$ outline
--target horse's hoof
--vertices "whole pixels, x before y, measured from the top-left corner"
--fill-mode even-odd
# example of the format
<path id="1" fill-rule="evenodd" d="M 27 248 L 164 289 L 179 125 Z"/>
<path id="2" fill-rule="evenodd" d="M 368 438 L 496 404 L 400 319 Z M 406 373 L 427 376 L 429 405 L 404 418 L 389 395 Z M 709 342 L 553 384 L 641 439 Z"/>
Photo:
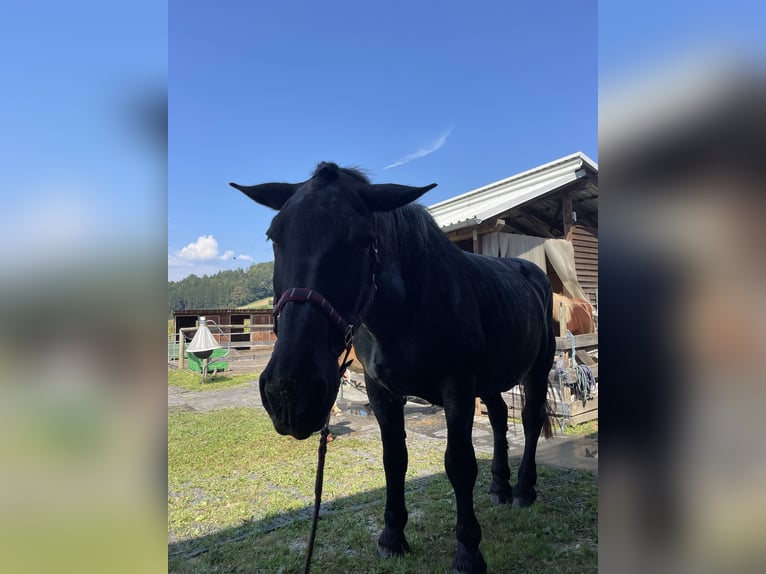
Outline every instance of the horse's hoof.
<path id="1" fill-rule="evenodd" d="M 470 566 L 464 566 L 466 565 L 458 566 L 453 563 L 451 574 L 487 574 L 487 568 L 486 564 L 482 558 L 480 563 Z"/>
<path id="2" fill-rule="evenodd" d="M 377 546 L 379 555 L 383 558 L 389 558 L 393 556 L 401 556 L 410 550 L 409 544 L 403 534 L 399 536 L 394 536 L 384 530 L 378 540 Z"/>
<path id="3" fill-rule="evenodd" d="M 400 547 L 395 549 L 387 547 L 378 542 L 377 546 L 379 555 L 383 558 L 386 559 L 397 556 L 403 556 L 405 552 L 409 551 L 409 546 L 405 543 L 404 547 Z"/>
<path id="4" fill-rule="evenodd" d="M 478 549 L 471 551 L 467 549 L 464 545 L 458 542 L 458 549 L 452 567 L 452 574 L 486 574 L 487 570 L 487 565 L 481 553 Z"/>
<path id="5" fill-rule="evenodd" d="M 535 501 L 537 497 L 535 489 L 531 488 L 529 492 L 525 494 L 518 494 L 522 491 L 517 488 L 512 489 L 514 493 L 513 497 L 512 508 L 525 508 L 531 506 Z"/>
<path id="6" fill-rule="evenodd" d="M 523 508 L 530 507 L 534 502 L 536 498 L 529 498 L 514 496 L 512 504 L 512 508 Z"/>
<path id="7" fill-rule="evenodd" d="M 490 492 L 490 497 L 491 503 L 495 506 L 506 504 L 511 500 L 511 494 L 506 492 Z"/>

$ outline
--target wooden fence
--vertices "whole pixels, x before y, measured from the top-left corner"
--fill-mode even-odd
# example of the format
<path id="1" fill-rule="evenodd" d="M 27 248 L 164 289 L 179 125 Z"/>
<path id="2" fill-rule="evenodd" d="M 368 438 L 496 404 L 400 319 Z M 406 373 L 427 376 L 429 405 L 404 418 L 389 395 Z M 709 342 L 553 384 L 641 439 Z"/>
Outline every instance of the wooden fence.
<path id="1" fill-rule="evenodd" d="M 578 424 L 598 418 L 598 363 L 597 359 L 598 341 L 598 334 L 587 334 L 570 337 L 557 337 L 554 365 L 549 381 L 548 400 L 560 427 L 570 424 Z M 574 372 L 575 364 L 588 366 L 596 381 L 596 391 L 584 401 L 574 393 L 568 382 Z M 524 402 L 522 386 L 517 386 L 502 394 L 507 405 L 509 418 L 520 418 Z M 477 398 L 477 414 L 486 414 L 486 406 Z M 574 363 L 572 357 L 572 348 L 574 344 Z"/>

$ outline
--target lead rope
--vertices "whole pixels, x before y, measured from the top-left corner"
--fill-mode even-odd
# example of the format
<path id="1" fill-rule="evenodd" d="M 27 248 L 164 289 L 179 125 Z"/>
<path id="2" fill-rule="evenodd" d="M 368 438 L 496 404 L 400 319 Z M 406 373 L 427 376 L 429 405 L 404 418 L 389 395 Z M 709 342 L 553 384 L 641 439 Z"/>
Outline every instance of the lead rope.
<path id="1" fill-rule="evenodd" d="M 318 449 L 317 471 L 315 481 L 315 487 L 314 491 L 315 497 L 312 521 L 304 567 L 304 574 L 310 574 L 310 567 L 313 554 L 319 515 L 323 485 L 323 476 L 327 447 L 327 441 L 329 433 L 329 422 L 332 412 L 331 408 L 320 434 L 320 441 Z M 351 350 L 350 337 L 346 337 L 346 353 L 340 367 L 338 375 L 338 381 L 349 366 L 348 358 Z M 349 335 L 353 330 L 349 329 Z"/>

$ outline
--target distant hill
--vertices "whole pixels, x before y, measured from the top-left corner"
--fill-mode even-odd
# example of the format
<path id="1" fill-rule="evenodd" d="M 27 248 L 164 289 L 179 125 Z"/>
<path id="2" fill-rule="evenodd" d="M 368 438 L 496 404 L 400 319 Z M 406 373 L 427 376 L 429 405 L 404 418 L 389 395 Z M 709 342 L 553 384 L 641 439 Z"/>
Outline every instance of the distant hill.
<path id="1" fill-rule="evenodd" d="M 264 262 L 251 265 L 249 268 L 223 271 L 210 276 L 206 275 L 200 277 L 193 274 L 179 281 L 168 281 L 168 319 L 174 310 L 193 309 L 234 308 L 245 306 L 250 309 L 260 303 L 263 307 L 264 300 L 272 297 L 273 262 Z"/>
<path id="2" fill-rule="evenodd" d="M 257 300 L 245 305 L 240 306 L 237 308 L 244 309 L 252 309 L 271 308 L 273 305 L 273 295 Z"/>

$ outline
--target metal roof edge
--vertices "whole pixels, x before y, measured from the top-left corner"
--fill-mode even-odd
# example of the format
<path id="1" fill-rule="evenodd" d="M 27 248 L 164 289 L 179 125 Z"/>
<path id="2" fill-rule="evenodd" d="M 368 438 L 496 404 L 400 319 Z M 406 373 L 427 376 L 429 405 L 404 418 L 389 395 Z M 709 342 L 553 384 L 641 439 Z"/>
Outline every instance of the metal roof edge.
<path id="1" fill-rule="evenodd" d="M 595 162 L 582 152 L 579 151 L 508 177 L 474 189 L 464 193 L 442 201 L 428 207 L 429 210 L 438 209 L 453 203 L 458 203 L 475 195 L 480 195 L 492 189 L 510 184 L 530 177 L 541 172 L 548 171 L 563 164 L 570 162 L 576 164 L 576 159 L 585 164 L 594 171 L 598 170 L 597 162 Z"/>
<path id="2" fill-rule="evenodd" d="M 566 187 L 576 180 L 580 178 L 561 177 L 557 179 L 535 187 L 522 194 L 507 197 L 504 201 L 488 206 L 484 211 L 477 213 L 477 218 L 482 221 L 514 208 L 525 204 L 535 199 L 542 197 Z"/>
<path id="3" fill-rule="evenodd" d="M 439 228 L 444 232 L 446 233 L 473 226 L 482 223 L 483 219 L 477 217 L 473 217 L 460 221 L 451 223 Z"/>

